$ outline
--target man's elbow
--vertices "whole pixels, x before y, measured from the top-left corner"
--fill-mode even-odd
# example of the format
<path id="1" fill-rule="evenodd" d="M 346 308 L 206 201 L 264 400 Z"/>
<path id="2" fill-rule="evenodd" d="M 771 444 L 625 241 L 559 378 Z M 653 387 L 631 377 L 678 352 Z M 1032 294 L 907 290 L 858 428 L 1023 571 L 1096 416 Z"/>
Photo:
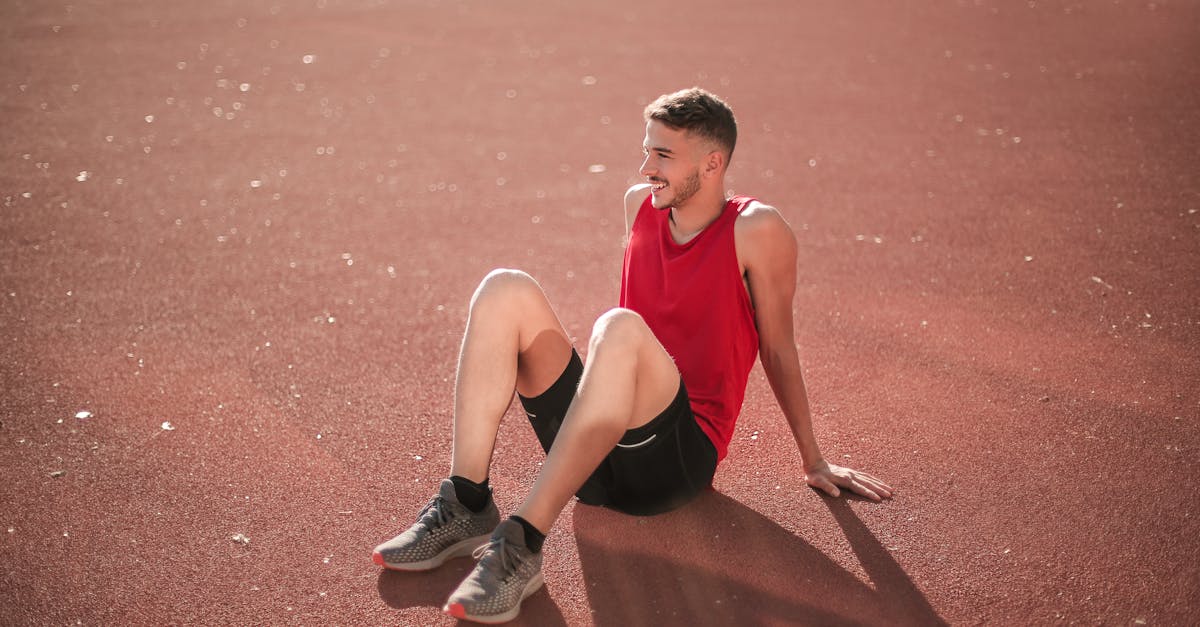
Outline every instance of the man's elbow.
<path id="1" fill-rule="evenodd" d="M 792 368 L 798 367 L 798 353 L 794 343 L 777 343 L 771 344 L 763 343 L 760 347 L 760 360 L 764 370 L 769 374 L 773 374 L 786 371 Z"/>

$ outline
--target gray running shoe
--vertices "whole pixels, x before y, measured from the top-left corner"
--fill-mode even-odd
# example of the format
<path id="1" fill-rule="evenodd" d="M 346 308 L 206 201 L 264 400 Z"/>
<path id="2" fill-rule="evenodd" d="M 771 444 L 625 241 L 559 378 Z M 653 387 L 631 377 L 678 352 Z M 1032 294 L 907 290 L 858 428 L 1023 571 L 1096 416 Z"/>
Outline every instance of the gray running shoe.
<path id="1" fill-rule="evenodd" d="M 448 478 L 440 484 L 439 494 L 430 501 L 421 512 L 417 521 L 407 531 L 374 548 L 373 559 L 374 563 L 385 568 L 404 571 L 421 571 L 435 568 L 451 558 L 468 555 L 488 542 L 490 531 L 499 523 L 499 514 L 494 502 L 489 496 L 487 507 L 481 513 L 473 513 L 458 501 L 453 484 Z"/>
<path id="2" fill-rule="evenodd" d="M 519 523 L 509 519 L 499 524 L 487 545 L 479 548 L 474 554 L 481 559 L 473 571 L 458 587 L 444 606 L 443 611 L 455 618 L 483 623 L 502 623 L 513 619 L 518 615 L 521 602 L 539 589 L 543 585 L 542 554 L 532 552 L 525 546 L 523 529 Z"/>

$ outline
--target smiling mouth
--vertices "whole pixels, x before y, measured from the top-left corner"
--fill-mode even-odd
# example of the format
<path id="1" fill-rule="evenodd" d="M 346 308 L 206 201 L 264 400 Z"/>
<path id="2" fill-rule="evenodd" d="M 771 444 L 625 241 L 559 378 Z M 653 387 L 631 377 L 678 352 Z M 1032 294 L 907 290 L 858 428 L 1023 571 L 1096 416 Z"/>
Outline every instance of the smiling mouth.
<path id="1" fill-rule="evenodd" d="M 650 180 L 651 186 L 652 191 L 660 191 L 666 187 L 667 187 L 667 183 L 664 181 L 654 180 Z"/>

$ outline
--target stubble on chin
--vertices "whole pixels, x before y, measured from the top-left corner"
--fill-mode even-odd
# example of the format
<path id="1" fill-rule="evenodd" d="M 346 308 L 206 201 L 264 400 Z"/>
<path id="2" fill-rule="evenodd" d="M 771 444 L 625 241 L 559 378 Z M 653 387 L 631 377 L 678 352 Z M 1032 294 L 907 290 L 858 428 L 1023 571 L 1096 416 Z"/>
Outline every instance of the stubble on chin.
<path id="1" fill-rule="evenodd" d="M 662 210 L 670 208 L 672 206 L 665 199 L 652 193 L 651 196 L 651 204 L 655 209 Z"/>
<path id="2" fill-rule="evenodd" d="M 685 203 L 699 191 L 700 187 L 700 178 L 698 173 L 692 173 L 674 193 L 670 206 L 677 207 Z"/>

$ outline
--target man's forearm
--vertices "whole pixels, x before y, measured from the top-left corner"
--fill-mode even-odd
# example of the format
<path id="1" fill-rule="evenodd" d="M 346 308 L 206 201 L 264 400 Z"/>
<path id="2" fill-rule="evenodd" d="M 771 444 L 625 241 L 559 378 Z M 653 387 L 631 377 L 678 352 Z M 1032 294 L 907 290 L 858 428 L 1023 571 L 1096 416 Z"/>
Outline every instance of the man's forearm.
<path id="1" fill-rule="evenodd" d="M 766 375 L 779 405 L 788 422 L 806 468 L 812 468 L 824 462 L 813 431 L 810 409 L 802 373 L 797 354 L 793 351 L 785 351 L 783 355 L 776 353 L 765 353 L 762 361 Z"/>

